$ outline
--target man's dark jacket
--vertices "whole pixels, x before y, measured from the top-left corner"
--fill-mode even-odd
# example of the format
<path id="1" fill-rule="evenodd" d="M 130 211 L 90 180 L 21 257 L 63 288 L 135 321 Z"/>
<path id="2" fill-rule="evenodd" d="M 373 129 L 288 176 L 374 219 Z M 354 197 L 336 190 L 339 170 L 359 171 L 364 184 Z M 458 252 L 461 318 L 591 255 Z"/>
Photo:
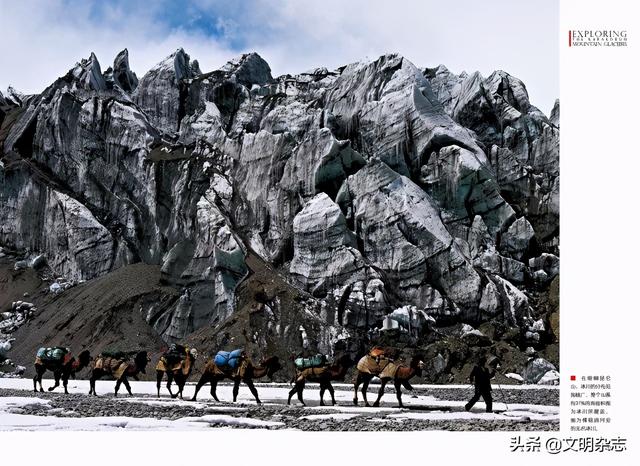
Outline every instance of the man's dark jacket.
<path id="1" fill-rule="evenodd" d="M 483 366 L 476 365 L 473 369 L 470 375 L 470 379 L 472 383 L 474 383 L 476 389 L 480 391 L 491 391 L 491 385 L 490 380 L 495 374 L 495 372 Z"/>

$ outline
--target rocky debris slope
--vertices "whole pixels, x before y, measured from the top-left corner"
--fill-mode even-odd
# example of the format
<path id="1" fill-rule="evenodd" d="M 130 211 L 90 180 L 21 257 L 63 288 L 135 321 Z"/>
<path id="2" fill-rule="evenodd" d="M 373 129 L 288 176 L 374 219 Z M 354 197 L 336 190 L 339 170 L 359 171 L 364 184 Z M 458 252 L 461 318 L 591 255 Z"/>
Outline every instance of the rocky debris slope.
<path id="1" fill-rule="evenodd" d="M 405 315 L 393 311 L 410 306 L 440 327 L 464 322 L 476 326 L 490 321 L 522 334 L 515 346 L 524 351 L 531 322 L 549 317 L 537 304 L 559 272 L 558 179 L 559 103 L 548 118 L 530 103 L 523 82 L 500 70 L 485 78 L 478 73 L 455 75 L 442 66 L 421 70 L 396 53 L 329 71 L 324 68 L 274 78 L 267 63 L 256 53 L 241 55 L 218 70 L 207 73 L 181 48 L 139 78 L 130 70 L 127 49 L 103 72 L 95 54 L 82 61 L 37 96 L 21 96 L 14 91 L 0 98 L 1 113 L 0 244 L 30 256 L 42 255 L 53 272 L 70 283 L 94 281 L 132 263 L 158 266 L 161 282 L 173 297 L 156 311 L 140 313 L 164 342 L 176 341 L 213 328 L 216 335 L 249 305 L 271 314 L 289 351 L 303 348 L 305 339 L 331 353 L 342 334 L 345 348 L 364 348 L 389 316 Z M 255 272 L 249 261 L 271 270 L 287 296 L 298 296 L 286 311 L 275 301 L 279 296 L 238 291 Z M 256 341 L 266 341 L 270 326 L 258 328 Z M 415 345 L 425 331 L 402 336 Z M 292 316 L 284 331 L 278 309 Z M 536 350 L 549 342 L 541 339 Z"/>
<path id="2" fill-rule="evenodd" d="M 38 310 L 13 333 L 14 347 L 9 354 L 14 361 L 27 366 L 27 375 L 33 375 L 33 362 L 37 349 L 42 346 L 68 346 L 77 354 L 87 348 L 93 356 L 105 349 L 135 350 L 146 349 L 155 361 L 166 344 L 160 337 L 159 325 L 168 325 L 162 319 L 166 309 L 174 306 L 179 296 L 175 289 L 160 285 L 160 271 L 157 265 L 134 264 L 121 268 L 102 277 L 78 285 L 59 293 L 51 293 L 45 284 L 42 292 L 34 293 L 34 299 L 38 304 Z M 151 371 L 147 371 L 151 377 L 155 374 Z"/>

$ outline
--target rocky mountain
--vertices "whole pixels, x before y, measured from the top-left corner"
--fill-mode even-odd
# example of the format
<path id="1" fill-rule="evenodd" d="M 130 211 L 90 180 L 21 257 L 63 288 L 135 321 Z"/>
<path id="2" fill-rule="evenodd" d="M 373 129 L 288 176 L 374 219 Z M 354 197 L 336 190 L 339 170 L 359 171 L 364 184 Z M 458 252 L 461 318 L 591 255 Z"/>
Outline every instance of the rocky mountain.
<path id="1" fill-rule="evenodd" d="M 127 49 L 104 71 L 93 53 L 38 95 L 24 96 L 14 91 L 0 97 L 0 247 L 15 260 L 15 268 L 37 266 L 42 280 L 57 293 L 68 293 L 60 283 L 86 287 L 124 267 L 139 263 L 160 267 L 159 282 L 150 299 L 137 299 L 135 311 L 164 342 L 191 340 L 225 345 L 240 322 L 251 327 L 251 339 L 258 347 L 292 351 L 361 351 L 366 345 L 385 340 L 426 348 L 454 336 L 462 340 L 472 325 L 492 346 L 509 339 L 514 353 L 532 347 L 539 352 L 558 342 L 549 325 L 558 306 L 550 306 L 549 289 L 559 273 L 559 102 L 548 117 L 530 103 L 524 83 L 501 70 L 485 78 L 478 73 L 456 75 L 443 67 L 420 69 L 397 53 L 331 70 L 324 68 L 273 78 L 268 64 L 256 53 L 243 55 L 206 74 L 181 48 L 139 78 L 130 70 Z M 450 373 L 456 359 L 444 349 L 437 353 Z M 467 347 L 486 345 L 481 339 Z"/>

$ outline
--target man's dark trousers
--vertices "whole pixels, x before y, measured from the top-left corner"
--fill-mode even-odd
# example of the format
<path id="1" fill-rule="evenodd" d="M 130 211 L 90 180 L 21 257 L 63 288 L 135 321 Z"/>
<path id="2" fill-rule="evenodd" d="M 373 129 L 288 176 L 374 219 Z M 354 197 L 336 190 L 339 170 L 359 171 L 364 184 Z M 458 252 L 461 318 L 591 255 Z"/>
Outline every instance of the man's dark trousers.
<path id="1" fill-rule="evenodd" d="M 482 397 L 485 402 L 486 406 L 486 412 L 492 412 L 492 401 L 491 390 L 482 390 L 476 387 L 474 396 L 471 399 L 465 406 L 465 410 L 469 411 L 478 400 Z"/>

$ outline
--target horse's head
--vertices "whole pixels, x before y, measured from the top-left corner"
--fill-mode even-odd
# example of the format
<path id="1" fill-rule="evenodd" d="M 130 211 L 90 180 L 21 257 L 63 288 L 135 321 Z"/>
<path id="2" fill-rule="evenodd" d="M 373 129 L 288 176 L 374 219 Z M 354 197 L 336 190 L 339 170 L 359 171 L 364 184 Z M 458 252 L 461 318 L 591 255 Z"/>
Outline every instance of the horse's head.
<path id="1" fill-rule="evenodd" d="M 266 374 L 271 380 L 276 372 L 282 368 L 282 366 L 277 356 L 272 356 L 268 358 L 262 360 L 261 365 L 267 369 Z"/>
<path id="2" fill-rule="evenodd" d="M 194 361 L 197 359 L 198 355 L 197 349 L 195 348 L 191 348 L 189 351 L 189 357 Z"/>
<path id="3" fill-rule="evenodd" d="M 90 352 L 89 350 L 84 350 L 78 355 L 79 369 L 88 366 L 91 361 L 91 357 Z"/>
<path id="4" fill-rule="evenodd" d="M 134 361 L 137 367 L 141 373 L 145 373 L 148 362 L 150 362 L 150 358 L 147 353 L 146 351 L 139 351 L 135 356 Z"/>
<path id="5" fill-rule="evenodd" d="M 419 354 L 417 354 L 412 357 L 410 364 L 410 367 L 415 370 L 416 374 L 419 376 L 421 376 L 422 371 L 425 367 L 425 363 L 423 361 L 423 356 Z"/>

